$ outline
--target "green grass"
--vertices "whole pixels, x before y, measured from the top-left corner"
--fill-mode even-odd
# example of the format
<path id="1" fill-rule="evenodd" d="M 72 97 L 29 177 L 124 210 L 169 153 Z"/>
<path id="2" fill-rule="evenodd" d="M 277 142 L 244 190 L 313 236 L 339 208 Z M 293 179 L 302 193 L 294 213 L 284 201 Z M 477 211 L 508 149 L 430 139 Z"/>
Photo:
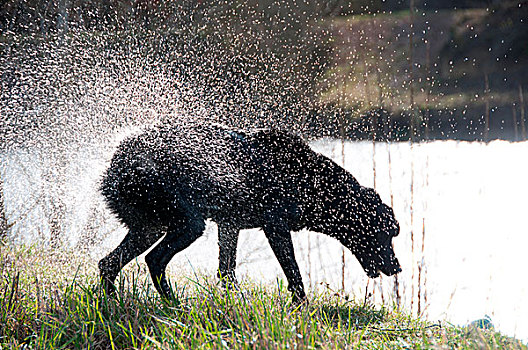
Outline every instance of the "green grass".
<path id="1" fill-rule="evenodd" d="M 284 284 L 268 286 L 252 282 L 244 283 L 239 290 L 221 289 L 214 278 L 203 276 L 182 279 L 175 284 L 175 299 L 163 301 L 152 289 L 143 264 L 132 264 L 121 277 L 119 292 L 115 298 L 107 297 L 98 287 L 95 262 L 87 261 L 71 253 L 53 254 L 42 250 L 0 245 L 0 348 L 122 349 L 139 348 L 187 349 L 191 348 L 308 349 L 314 348 L 329 349 L 398 349 L 491 348 L 528 349 L 518 342 L 493 331 L 470 330 L 441 323 L 432 323 L 412 317 L 394 309 L 346 299 L 330 292 L 310 296 L 308 305 L 294 306 Z"/>

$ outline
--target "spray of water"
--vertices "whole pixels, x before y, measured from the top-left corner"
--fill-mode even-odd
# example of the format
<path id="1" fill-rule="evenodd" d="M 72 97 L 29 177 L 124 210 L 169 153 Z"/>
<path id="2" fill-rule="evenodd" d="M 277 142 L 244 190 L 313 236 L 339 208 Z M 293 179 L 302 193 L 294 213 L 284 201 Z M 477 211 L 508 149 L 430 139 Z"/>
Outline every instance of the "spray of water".
<path id="1" fill-rule="evenodd" d="M 180 30 L 174 28 L 153 30 L 128 27 L 89 31 L 77 29 L 45 34 L 7 33 L 1 45 L 0 66 L 2 70 L 0 144 L 4 177 L 9 182 L 15 174 L 28 173 L 22 185 L 35 190 L 23 201 L 28 207 L 5 208 L 12 218 L 10 226 L 15 230 L 13 237 L 18 237 L 24 220 L 37 221 L 25 215 L 15 215 L 36 208 L 48 212 L 48 224 L 42 223 L 30 236 L 40 235 L 54 246 L 60 244 L 54 236 L 79 236 L 66 229 L 66 213 L 72 205 L 79 207 L 78 198 L 71 198 L 72 186 L 79 186 L 79 180 L 73 180 L 72 175 L 83 175 L 90 192 L 96 193 L 97 180 L 119 141 L 131 133 L 152 125 L 176 120 L 218 122 L 241 127 L 271 126 L 299 130 L 303 127 L 299 122 L 308 107 L 300 104 L 299 83 L 302 79 L 290 59 L 286 63 L 275 51 L 264 54 L 247 43 L 237 43 L 238 39 L 258 40 L 254 31 L 242 36 L 236 34 L 244 29 L 236 23 L 222 22 L 231 29 L 221 32 L 213 20 L 203 20 L 206 26 L 198 28 L 194 26 Z M 100 212 L 100 203 L 93 207 L 86 210 Z M 81 232 L 88 223 L 81 225 L 71 223 Z M 84 218 L 77 221 L 87 221 L 94 215 L 86 214 Z M 21 191 L 8 195 L 27 196 Z"/>

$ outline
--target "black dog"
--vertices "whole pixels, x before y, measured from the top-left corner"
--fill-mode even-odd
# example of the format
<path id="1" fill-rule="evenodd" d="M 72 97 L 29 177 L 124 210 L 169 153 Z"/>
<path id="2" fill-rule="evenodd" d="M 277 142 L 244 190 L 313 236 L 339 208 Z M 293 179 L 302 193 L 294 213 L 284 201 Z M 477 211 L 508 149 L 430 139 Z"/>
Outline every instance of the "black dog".
<path id="1" fill-rule="evenodd" d="M 291 233 L 305 228 L 326 234 L 338 240 L 356 256 L 369 277 L 378 277 L 380 271 L 389 276 L 402 271 L 392 248 L 392 237 L 399 234 L 399 226 L 390 207 L 384 205 L 374 190 L 360 186 L 354 177 L 329 159 L 313 151 L 298 137 L 276 130 L 238 131 L 214 124 L 179 124 L 154 128 L 126 140 L 119 146 L 104 177 L 101 189 L 110 208 L 128 228 L 129 232 L 121 244 L 99 263 L 103 286 L 111 293 L 115 277 L 126 264 L 149 248 L 164 235 L 163 239 L 147 254 L 146 259 L 155 287 L 161 295 L 169 297 L 171 292 L 165 276 L 165 268 L 174 255 L 186 248 L 204 233 L 204 220 L 210 218 L 218 224 L 219 246 L 219 276 L 235 281 L 236 249 L 239 229 L 261 227 L 286 276 L 295 302 L 304 299 L 305 295 L 300 272 L 294 256 Z"/>

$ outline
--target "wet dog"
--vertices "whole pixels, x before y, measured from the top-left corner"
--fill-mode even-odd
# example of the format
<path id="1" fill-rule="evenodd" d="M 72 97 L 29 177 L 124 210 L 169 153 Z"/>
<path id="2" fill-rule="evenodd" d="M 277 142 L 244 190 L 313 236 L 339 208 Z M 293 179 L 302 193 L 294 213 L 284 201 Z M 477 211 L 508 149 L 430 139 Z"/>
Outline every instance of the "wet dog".
<path id="1" fill-rule="evenodd" d="M 174 255 L 191 245 L 204 231 L 206 218 L 218 223 L 219 247 L 219 277 L 235 282 L 236 251 L 239 229 L 262 228 L 288 280 L 288 287 L 297 303 L 306 297 L 299 269 L 295 259 L 290 231 L 298 231 L 304 228 L 325 234 L 338 240 L 354 254 L 369 277 L 374 278 L 381 274 L 392 275 L 402 270 L 392 249 L 392 238 L 399 234 L 399 226 L 392 209 L 383 203 L 373 189 L 362 187 L 351 174 L 326 157 L 315 152 L 297 136 L 271 129 L 241 131 L 214 124 L 176 123 L 149 129 L 122 142 L 115 153 L 102 182 L 101 190 L 109 207 L 129 230 L 122 243 L 99 263 L 103 286 L 111 293 L 115 278 L 124 266 L 163 238 L 145 257 L 155 287 L 162 296 L 170 297 L 171 291 L 165 275 L 165 268 Z"/>

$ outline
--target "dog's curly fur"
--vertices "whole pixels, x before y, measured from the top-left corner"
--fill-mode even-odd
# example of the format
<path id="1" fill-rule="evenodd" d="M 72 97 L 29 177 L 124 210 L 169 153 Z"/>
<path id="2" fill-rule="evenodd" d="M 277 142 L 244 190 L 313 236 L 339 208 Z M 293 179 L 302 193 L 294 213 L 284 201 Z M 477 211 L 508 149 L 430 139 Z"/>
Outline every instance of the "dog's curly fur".
<path id="1" fill-rule="evenodd" d="M 165 268 L 174 255 L 187 247 L 203 234 L 205 226 L 204 220 L 210 218 L 219 225 L 219 276 L 235 282 L 236 248 L 239 229 L 262 228 L 289 282 L 289 289 L 297 302 L 305 298 L 302 280 L 294 255 L 291 232 L 305 228 L 326 234 L 338 240 L 356 256 L 369 277 L 377 277 L 380 271 L 387 275 L 402 271 L 392 249 L 392 238 L 399 233 L 399 227 L 391 208 L 383 204 L 375 191 L 361 186 L 352 175 L 329 159 L 313 151 L 299 137 L 273 129 L 242 131 L 215 124 L 201 123 L 176 123 L 149 129 L 122 142 L 115 154 L 102 182 L 101 190 L 110 208 L 128 228 L 129 232 L 121 244 L 99 263 L 103 285 L 111 292 L 115 278 L 123 266 L 163 238 L 145 257 L 156 289 L 164 296 L 169 296 L 171 292 L 165 277 Z"/>

